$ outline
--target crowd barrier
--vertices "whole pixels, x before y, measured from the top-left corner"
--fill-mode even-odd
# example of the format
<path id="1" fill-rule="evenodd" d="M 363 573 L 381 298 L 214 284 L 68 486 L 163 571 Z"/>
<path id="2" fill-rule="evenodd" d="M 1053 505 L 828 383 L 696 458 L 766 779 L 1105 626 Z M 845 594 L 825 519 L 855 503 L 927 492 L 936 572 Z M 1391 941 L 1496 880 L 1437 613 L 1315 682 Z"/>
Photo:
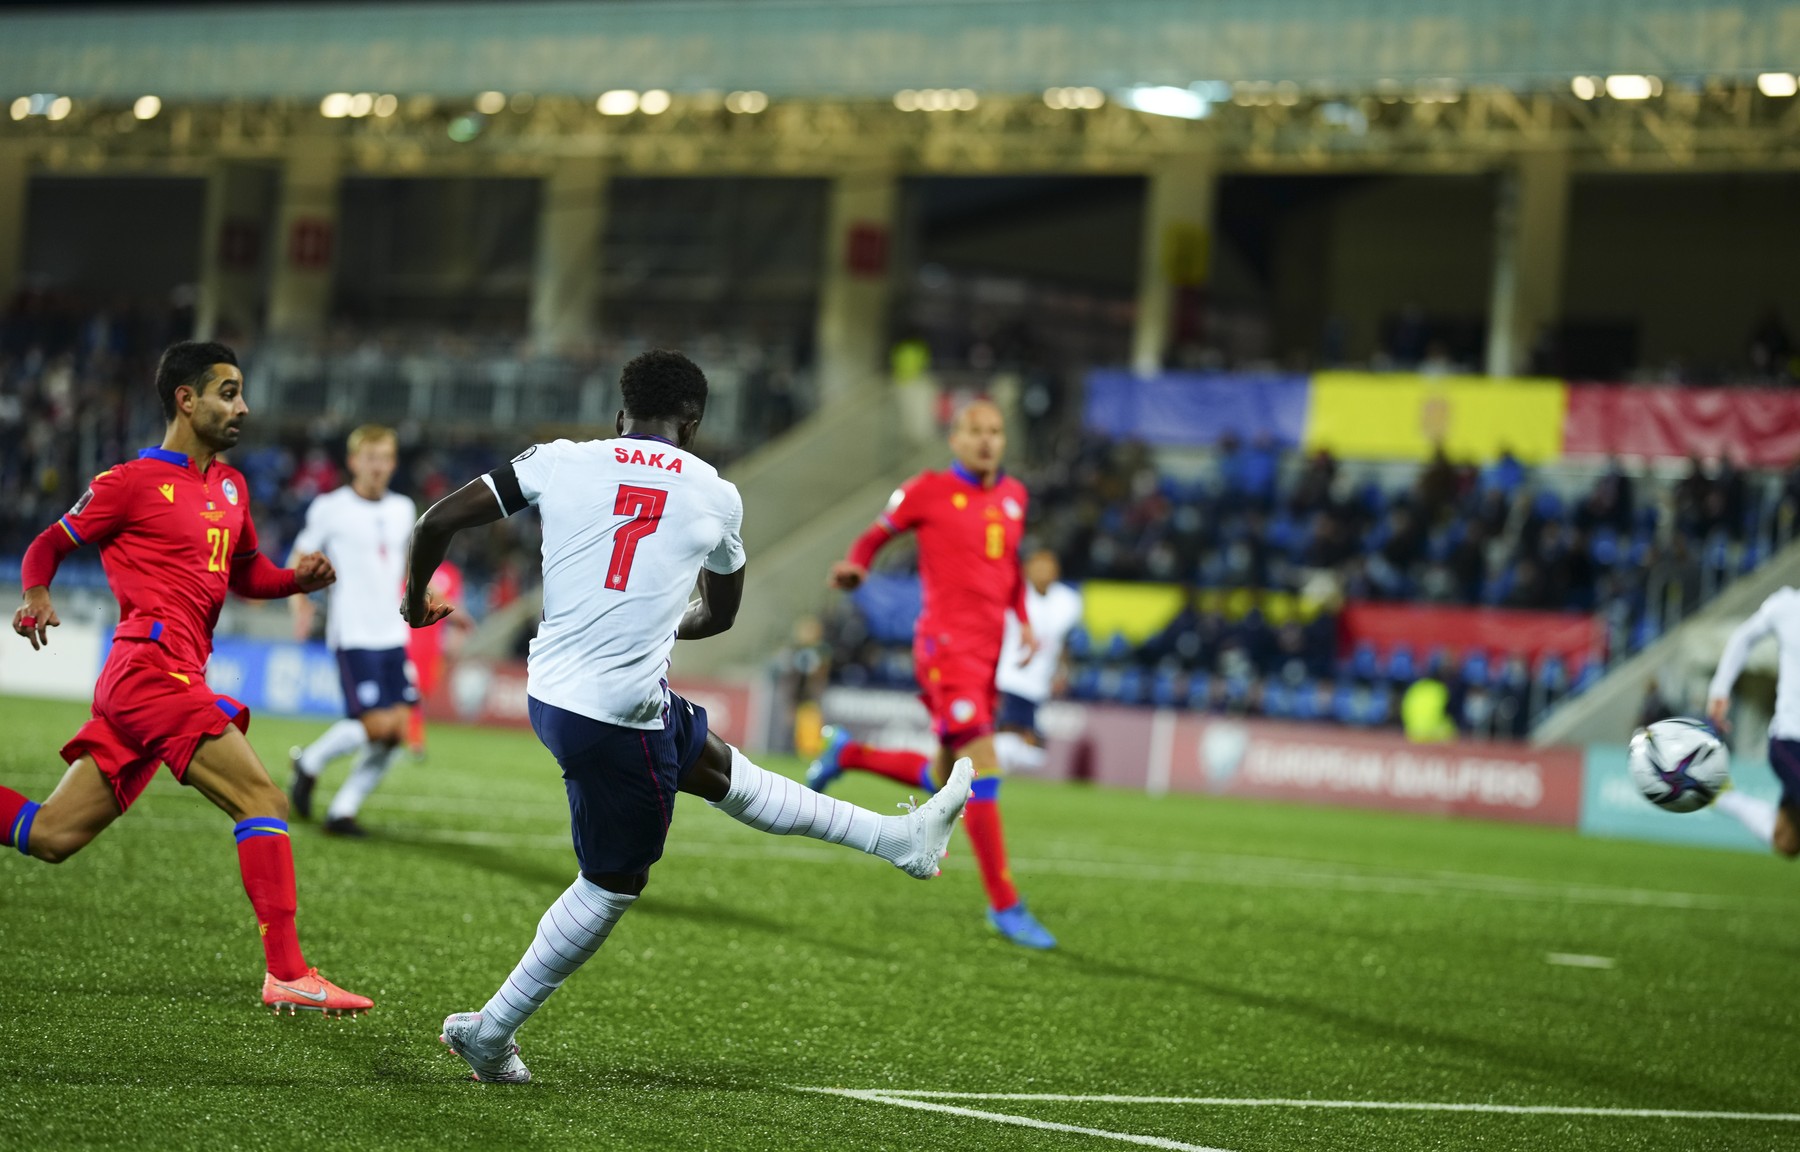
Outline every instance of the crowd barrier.
<path id="1" fill-rule="evenodd" d="M 1677 815 L 1660 810 L 1644 799 L 1627 774 L 1624 744 L 1579 747 L 1544 747 L 1502 742 L 1411 743 L 1395 732 L 1365 732 L 1328 725 L 1282 724 L 1183 711 L 1057 702 L 1039 712 L 1046 739 L 1045 778 L 1166 793 L 1183 792 L 1566 827 L 1593 836 L 1767 852 L 1734 821 L 1713 810 Z M 928 720 L 916 698 L 899 691 L 834 688 L 822 700 L 826 720 L 878 745 L 926 750 L 933 746 Z M 1767 763 L 1744 757 L 1733 763 L 1735 788 L 1774 801 L 1781 790 Z"/>
<path id="2" fill-rule="evenodd" d="M 1527 378 L 1342 372 L 1274 376 L 1248 373 L 1171 373 L 1144 379 L 1124 370 L 1104 369 L 1088 375 L 1085 416 L 1087 427 L 1108 436 L 1160 445 L 1210 446 L 1229 433 L 1246 442 L 1265 437 L 1279 446 L 1327 449 L 1344 458 L 1423 461 L 1440 443 L 1454 460 L 1488 464 L 1506 450 L 1525 463 L 1616 456 L 1646 458 L 1729 457 L 1748 467 L 1787 468 L 1800 454 L 1800 394 L 1767 389 L 1642 386 Z"/>

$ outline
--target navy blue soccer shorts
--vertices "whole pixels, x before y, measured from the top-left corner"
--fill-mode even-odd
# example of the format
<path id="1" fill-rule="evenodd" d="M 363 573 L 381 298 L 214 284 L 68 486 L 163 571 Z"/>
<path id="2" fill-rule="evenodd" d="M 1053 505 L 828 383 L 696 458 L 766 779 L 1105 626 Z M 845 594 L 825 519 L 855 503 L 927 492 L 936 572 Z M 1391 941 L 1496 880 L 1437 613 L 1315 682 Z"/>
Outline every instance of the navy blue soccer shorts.
<path id="1" fill-rule="evenodd" d="M 341 649 L 336 653 L 347 714 L 352 719 L 360 718 L 365 712 L 418 703 L 419 696 L 405 648 L 383 650 Z"/>
<path id="2" fill-rule="evenodd" d="M 583 875 L 634 874 L 648 870 L 662 855 L 672 815 L 679 776 L 696 762 L 708 733 L 706 711 L 670 691 L 661 730 L 645 730 L 606 723 L 528 698 L 529 715 L 535 732 L 562 768 L 570 808 L 573 845 Z"/>
<path id="3" fill-rule="evenodd" d="M 1800 810 L 1800 741 L 1771 738 L 1769 742 L 1769 758 L 1772 769 L 1782 785 L 1781 803 L 1783 807 Z"/>
<path id="4" fill-rule="evenodd" d="M 1038 703 L 1012 693 L 1000 692 L 996 722 L 998 727 L 1021 730 L 1034 733 L 1038 731 L 1037 724 Z"/>

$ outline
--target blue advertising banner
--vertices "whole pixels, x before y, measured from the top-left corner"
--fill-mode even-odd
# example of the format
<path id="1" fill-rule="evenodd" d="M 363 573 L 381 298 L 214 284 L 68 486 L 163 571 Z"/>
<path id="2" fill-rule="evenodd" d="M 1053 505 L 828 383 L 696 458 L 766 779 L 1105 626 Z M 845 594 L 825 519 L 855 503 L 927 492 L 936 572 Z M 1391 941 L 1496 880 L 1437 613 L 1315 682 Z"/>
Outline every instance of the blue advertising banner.
<path id="1" fill-rule="evenodd" d="M 207 684 L 218 694 L 231 696 L 258 713 L 300 716 L 343 716 L 344 705 L 336 657 L 322 643 L 269 640 L 245 637 L 217 636 L 213 653 L 206 672 Z M 110 634 L 102 645 L 101 664 L 111 648 Z"/>
<path id="2" fill-rule="evenodd" d="M 1762 852 L 1770 850 L 1758 842 L 1736 821 L 1710 808 L 1682 815 L 1661 810 L 1645 799 L 1630 777 L 1624 745 L 1597 745 L 1587 748 L 1584 766 L 1584 785 L 1579 830 L 1584 835 L 1664 842 Z M 1734 787 L 1744 793 L 1774 802 L 1780 798 L 1780 786 L 1767 763 L 1741 760 L 1734 762 L 1732 772 Z"/>
<path id="3" fill-rule="evenodd" d="M 1124 369 L 1099 369 L 1088 374 L 1084 418 L 1088 429 L 1119 439 L 1131 439 L 1153 444 L 1199 446 L 1212 444 L 1229 433 L 1248 443 L 1265 434 L 1283 448 L 1300 445 L 1306 429 L 1310 384 L 1309 376 L 1298 374 L 1207 373 L 1171 373 L 1145 380 Z"/>

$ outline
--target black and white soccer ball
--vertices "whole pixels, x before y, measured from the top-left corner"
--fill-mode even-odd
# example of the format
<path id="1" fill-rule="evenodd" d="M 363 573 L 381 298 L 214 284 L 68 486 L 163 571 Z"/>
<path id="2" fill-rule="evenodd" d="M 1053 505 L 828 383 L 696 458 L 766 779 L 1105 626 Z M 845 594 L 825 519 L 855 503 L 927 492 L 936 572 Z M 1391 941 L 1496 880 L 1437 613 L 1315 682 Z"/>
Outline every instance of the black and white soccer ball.
<path id="1" fill-rule="evenodd" d="M 1686 718 L 1671 718 L 1654 723 L 1636 732 L 1629 747 L 1628 764 L 1634 783 L 1648 800 L 1667 811 L 1682 813 L 1696 811 L 1709 805 L 1729 784 L 1729 754 L 1720 739 L 1704 721 Z"/>

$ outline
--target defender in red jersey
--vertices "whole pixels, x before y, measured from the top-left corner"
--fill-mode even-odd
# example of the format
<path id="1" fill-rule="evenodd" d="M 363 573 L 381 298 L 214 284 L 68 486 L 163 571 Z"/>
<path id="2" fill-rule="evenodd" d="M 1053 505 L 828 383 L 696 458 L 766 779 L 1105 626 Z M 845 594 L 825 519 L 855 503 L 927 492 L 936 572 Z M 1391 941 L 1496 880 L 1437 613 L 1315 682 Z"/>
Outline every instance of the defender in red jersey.
<path id="1" fill-rule="evenodd" d="M 164 443 L 98 476 L 73 509 L 34 540 L 23 561 L 24 602 L 14 615 L 13 629 L 39 650 L 59 622 L 48 588 L 63 558 L 85 544 L 96 546 L 122 615 L 93 699 L 92 717 L 61 751 L 70 768 L 42 805 L 0 786 L 0 843 L 52 864 L 68 859 L 118 818 L 141 795 L 160 763 L 234 819 L 243 884 L 255 910 L 267 961 L 262 1002 L 274 1009 L 362 1012 L 372 1002 L 334 986 L 306 964 L 297 941 L 295 883 L 284 792 L 274 785 L 244 736 L 250 716 L 241 703 L 212 691 L 203 679 L 214 628 L 228 590 L 249 598 L 280 598 L 325 587 L 335 579 L 330 563 L 319 553 L 299 557 L 294 569 L 279 569 L 258 551 L 246 480 L 216 455 L 237 443 L 248 410 L 234 352 L 220 344 L 185 342 L 169 347 L 157 368 L 157 388 L 168 423 Z"/>
<path id="2" fill-rule="evenodd" d="M 964 818 L 989 900 L 989 922 L 1008 939 L 1027 947 L 1052 948 L 1056 941 L 1029 913 L 1011 881 L 997 801 L 1001 777 L 994 742 L 997 667 L 1009 610 L 1019 621 L 1023 660 L 1035 653 L 1018 554 L 1028 498 L 1024 485 L 1000 470 L 1006 440 L 1002 413 L 991 401 L 976 401 L 958 413 L 948 441 L 955 459 L 948 471 L 922 473 L 896 491 L 885 513 L 853 544 L 846 559 L 832 566 L 830 584 L 847 591 L 860 586 L 877 551 L 895 536 L 911 531 L 917 536 L 923 603 L 914 638 L 915 674 L 940 744 L 936 767 L 918 753 L 868 748 L 836 733 L 808 776 L 808 784 L 821 791 L 843 769 L 870 771 L 929 790 L 959 756 L 971 758 L 978 776 Z"/>

